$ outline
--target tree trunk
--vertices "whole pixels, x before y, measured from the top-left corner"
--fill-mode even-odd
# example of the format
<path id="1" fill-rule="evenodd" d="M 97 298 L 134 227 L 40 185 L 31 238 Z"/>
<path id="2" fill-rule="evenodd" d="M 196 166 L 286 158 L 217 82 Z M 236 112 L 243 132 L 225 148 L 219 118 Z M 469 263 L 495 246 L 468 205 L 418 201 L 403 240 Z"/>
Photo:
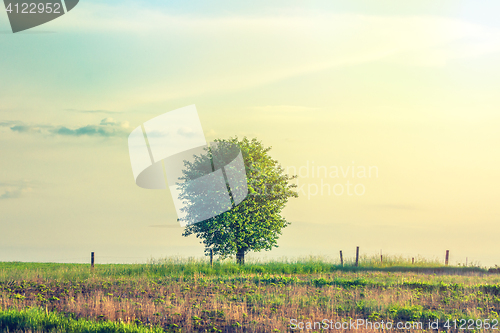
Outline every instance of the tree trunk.
<path id="1" fill-rule="evenodd" d="M 245 249 L 242 248 L 238 249 L 236 256 L 237 262 L 237 263 L 241 265 L 244 265 L 244 259 L 245 253 Z"/>

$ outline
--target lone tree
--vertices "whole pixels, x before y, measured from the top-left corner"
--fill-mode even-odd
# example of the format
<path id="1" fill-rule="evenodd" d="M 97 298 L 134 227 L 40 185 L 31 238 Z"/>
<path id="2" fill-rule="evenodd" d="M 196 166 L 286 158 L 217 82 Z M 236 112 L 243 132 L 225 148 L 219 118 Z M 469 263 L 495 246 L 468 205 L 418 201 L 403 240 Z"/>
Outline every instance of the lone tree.
<path id="1" fill-rule="evenodd" d="M 280 214 L 290 197 L 299 197 L 293 189 L 298 186 L 289 182 L 298 176 L 290 176 L 284 173 L 284 169 L 277 162 L 268 155 L 271 147 L 264 147 L 261 142 L 255 139 L 250 140 L 245 137 L 241 141 L 236 138 L 231 138 L 227 140 L 214 140 L 219 147 L 238 147 L 238 154 L 241 149 L 247 179 L 248 195 L 243 201 L 226 212 L 198 223 L 188 225 L 183 233 L 185 237 L 195 234 L 205 244 L 205 255 L 209 254 L 211 250 L 222 258 L 235 255 L 239 264 L 244 264 L 245 254 L 251 251 L 271 250 L 273 247 L 277 247 L 277 240 L 283 228 L 290 224 Z M 211 149 L 207 149 L 205 154 L 199 156 L 192 162 L 184 162 L 185 166 L 181 180 L 191 180 L 203 175 L 207 162 L 215 157 Z M 178 183 L 181 193 L 181 197 L 188 206 L 184 209 L 188 214 L 195 214 L 192 209 L 200 211 L 200 198 L 190 192 L 190 187 L 185 184 Z M 226 155 L 230 154 L 226 148 Z M 219 154 L 223 148 L 219 148 Z"/>

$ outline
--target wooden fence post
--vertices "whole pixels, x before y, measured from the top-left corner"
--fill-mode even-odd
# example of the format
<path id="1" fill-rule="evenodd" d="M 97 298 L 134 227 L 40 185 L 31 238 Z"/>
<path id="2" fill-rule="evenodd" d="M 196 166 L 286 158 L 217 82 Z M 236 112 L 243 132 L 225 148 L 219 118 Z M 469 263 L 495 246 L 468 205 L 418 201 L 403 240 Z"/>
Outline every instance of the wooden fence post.
<path id="1" fill-rule="evenodd" d="M 340 260 L 342 268 L 344 266 L 343 259 L 343 255 L 341 250 L 340 252 Z"/>
<path id="2" fill-rule="evenodd" d="M 213 266 L 213 249 L 210 249 L 210 265 Z"/>
<path id="3" fill-rule="evenodd" d="M 414 258 L 412 256 L 412 264 L 414 264 Z"/>
<path id="4" fill-rule="evenodd" d="M 91 252 L 91 269 L 94 269 L 95 257 L 94 252 Z"/>
<path id="5" fill-rule="evenodd" d="M 446 267 L 449 263 L 449 250 L 446 250 L 446 254 L 445 263 Z"/>
<path id="6" fill-rule="evenodd" d="M 356 259 L 355 266 L 358 267 L 359 263 L 359 246 L 357 246 L 356 251 Z"/>

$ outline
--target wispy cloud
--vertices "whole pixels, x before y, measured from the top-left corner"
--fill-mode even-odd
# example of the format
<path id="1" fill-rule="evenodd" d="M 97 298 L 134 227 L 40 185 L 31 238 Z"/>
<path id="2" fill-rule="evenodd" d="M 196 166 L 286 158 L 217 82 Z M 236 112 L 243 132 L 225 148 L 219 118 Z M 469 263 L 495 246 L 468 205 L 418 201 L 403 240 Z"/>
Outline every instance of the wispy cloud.
<path id="1" fill-rule="evenodd" d="M 100 123 L 101 126 L 118 126 L 124 128 L 128 128 L 129 126 L 129 122 L 127 121 L 117 121 L 110 117 L 109 117 L 102 119 Z"/>
<path id="2" fill-rule="evenodd" d="M 72 14 L 71 25 L 64 20 L 57 20 L 50 24 L 62 31 L 83 31 L 87 34 L 127 34 L 127 53 L 130 57 L 139 58 L 146 56 L 152 60 L 135 65 L 139 69 L 133 80 L 108 87 L 113 101 L 100 102 L 104 109 L 128 110 L 144 105 L 208 94 L 224 93 L 252 88 L 291 78 L 338 68 L 343 68 L 373 62 L 381 62 L 409 66 L 443 66 L 457 59 L 470 58 L 500 52 L 500 32 L 497 28 L 468 22 L 462 19 L 434 16 L 361 15 L 356 13 L 301 11 L 287 11 L 259 16 L 233 13 L 224 15 L 180 14 L 170 10 L 140 4 L 91 2 Z M 162 45 L 155 43 L 144 43 L 144 35 L 153 41 L 159 38 L 168 39 L 169 43 Z M 102 54 L 103 60 L 109 60 L 114 53 L 110 50 Z M 173 61 L 180 70 L 171 74 L 169 67 Z M 122 75 L 111 68 L 107 75 L 111 77 Z M 90 113 L 99 113 L 111 112 L 106 110 L 86 110 Z M 116 47 L 122 47 L 121 38 L 116 38 Z M 203 57 L 190 57 L 194 54 L 203 54 Z M 131 49 L 128 45 L 138 45 Z"/>
<path id="3" fill-rule="evenodd" d="M 382 209 L 402 210 L 414 211 L 415 210 L 420 210 L 420 208 L 416 206 L 412 205 L 404 204 L 380 204 L 375 206 Z"/>
<path id="4" fill-rule="evenodd" d="M 88 125 L 75 128 L 71 128 L 64 126 L 60 126 L 40 124 L 25 124 L 19 121 L 10 121 L 0 122 L 0 127 L 8 127 L 11 131 L 21 133 L 29 133 L 50 135 L 71 136 L 89 136 L 112 137 L 128 136 L 129 132 L 129 121 L 117 121 L 110 117 L 106 118 L 102 119 L 100 123 L 96 125 Z"/>
<path id="5" fill-rule="evenodd" d="M 317 111 L 322 110 L 319 108 L 302 106 L 288 105 L 268 105 L 264 106 L 260 106 L 250 107 L 248 109 L 253 111 L 269 113 L 277 113 L 284 114 L 299 113 L 303 112 L 304 113 Z"/>
<path id="6" fill-rule="evenodd" d="M 21 125 L 23 123 L 19 121 L 3 121 L 1 122 L 0 123 L 0 127 L 9 127 L 17 125 Z"/>
<path id="7" fill-rule="evenodd" d="M 13 190 L 7 190 L 2 194 L 0 196 L 0 200 L 11 199 L 18 198 L 22 196 L 23 194 L 27 192 L 27 190 L 23 189 L 17 189 Z"/>
<path id="8" fill-rule="evenodd" d="M 155 228 L 181 228 L 180 225 L 168 225 L 164 224 L 166 225 L 151 225 L 148 227 Z"/>
<path id="9" fill-rule="evenodd" d="M 0 183 L 0 200 L 14 199 L 23 197 L 26 193 L 32 192 L 33 188 L 31 183 L 27 181 L 20 181 L 18 182 L 6 182 Z"/>
<path id="10" fill-rule="evenodd" d="M 498 52 L 500 48 L 500 31 L 495 28 L 445 16 L 430 16 L 362 15 L 355 13 L 297 11 L 283 12 L 279 15 L 256 16 L 239 14 L 221 16 L 175 15 L 168 11 L 141 5 L 90 3 L 73 16 L 71 28 L 88 31 L 110 32 L 114 31 L 140 34 L 147 32 L 162 34 L 171 34 L 175 30 L 175 35 L 192 37 L 192 33 L 207 38 L 215 36 L 225 39 L 240 35 L 259 38 L 245 38 L 241 42 L 246 44 L 258 41 L 268 41 L 278 37 L 277 45 L 267 44 L 266 53 L 291 46 L 295 52 L 289 55 L 289 60 L 310 52 L 309 45 L 319 46 L 313 41 L 322 41 L 324 58 L 310 57 L 317 63 L 324 63 L 333 66 L 341 64 L 350 59 L 356 63 L 370 61 L 399 54 L 398 62 L 407 59 L 407 63 L 422 65 L 439 65 L 441 61 Z M 460 43 L 459 50 L 455 48 L 436 49 L 445 46 L 452 42 Z M 408 51 L 415 52 L 416 57 L 408 59 Z M 291 33 L 295 37 L 288 42 L 283 42 Z M 293 64 L 280 58 L 281 63 L 289 65 Z M 55 21 L 62 26 L 64 21 Z M 242 52 L 249 52 L 246 47 Z M 337 47 L 330 49 L 333 44 Z"/>
<path id="11" fill-rule="evenodd" d="M 81 113 L 101 114 L 120 114 L 124 112 L 118 111 L 100 110 L 99 109 L 95 110 L 88 110 L 70 109 L 65 109 L 65 111 Z"/>

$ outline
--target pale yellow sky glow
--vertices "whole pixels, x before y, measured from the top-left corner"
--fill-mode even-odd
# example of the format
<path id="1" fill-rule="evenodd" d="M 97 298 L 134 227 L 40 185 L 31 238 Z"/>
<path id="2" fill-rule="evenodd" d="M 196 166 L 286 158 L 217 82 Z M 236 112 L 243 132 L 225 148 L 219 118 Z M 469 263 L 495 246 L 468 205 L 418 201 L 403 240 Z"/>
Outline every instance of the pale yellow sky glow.
<path id="1" fill-rule="evenodd" d="M 8 16 L 0 14 L 0 260 L 45 261 L 85 261 L 90 251 L 100 253 L 102 262 L 131 262 L 169 255 L 201 256 L 204 250 L 195 238 L 182 237 L 169 191 L 149 191 L 135 187 L 127 147 L 127 135 L 132 129 L 159 114 L 195 103 L 207 139 L 249 136 L 260 139 L 285 168 L 316 170 L 314 177 L 299 176 L 300 198 L 291 200 L 283 213 L 292 224 L 285 230 L 276 250 L 253 255 L 264 257 L 323 255 L 336 258 L 339 249 L 352 256 L 357 245 L 367 254 L 387 253 L 440 258 L 450 249 L 453 262 L 477 261 L 485 265 L 500 264 L 499 240 L 500 156 L 500 26 L 488 13 L 498 11 L 498 5 L 485 1 L 476 12 L 472 4 L 421 7 L 418 1 L 409 2 L 405 10 L 385 0 L 385 9 L 375 9 L 362 1 L 336 8 L 319 1 L 306 5 L 295 2 L 273 6 L 258 2 L 252 10 L 234 5 L 226 8 L 219 2 L 206 12 L 176 5 L 137 2 L 104 4 L 89 0 L 63 18 L 25 33 L 9 34 Z M 317 177 L 318 166 L 327 168 L 329 177 Z M 339 177 L 329 176 L 336 167 Z M 357 175 L 365 167 L 367 177 Z"/>

